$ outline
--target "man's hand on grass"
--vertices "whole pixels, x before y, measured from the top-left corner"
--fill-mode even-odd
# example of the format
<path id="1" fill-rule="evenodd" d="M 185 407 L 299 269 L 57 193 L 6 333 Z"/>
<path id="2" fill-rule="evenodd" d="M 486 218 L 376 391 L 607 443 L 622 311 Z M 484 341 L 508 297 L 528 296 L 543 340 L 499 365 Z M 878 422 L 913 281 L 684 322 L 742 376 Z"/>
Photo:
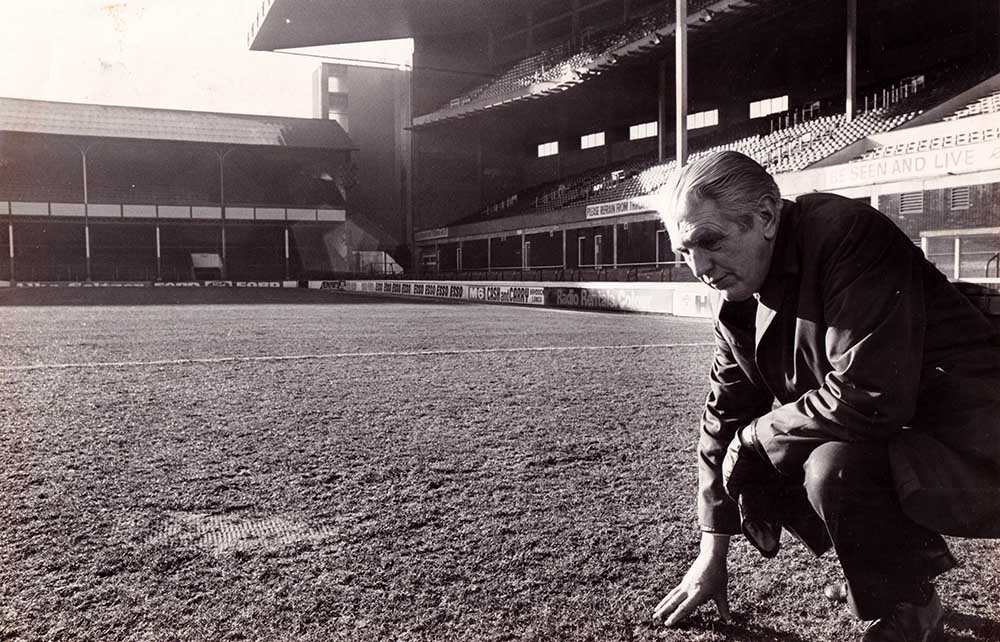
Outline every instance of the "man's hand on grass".
<path id="1" fill-rule="evenodd" d="M 686 617 L 700 605 L 710 600 L 715 602 L 721 618 L 726 622 L 730 618 L 727 587 L 728 577 L 726 555 L 728 550 L 729 536 L 707 533 L 702 534 L 701 551 L 679 584 L 672 589 L 659 603 L 654 612 L 654 619 L 665 619 L 664 626 L 672 626 Z"/>

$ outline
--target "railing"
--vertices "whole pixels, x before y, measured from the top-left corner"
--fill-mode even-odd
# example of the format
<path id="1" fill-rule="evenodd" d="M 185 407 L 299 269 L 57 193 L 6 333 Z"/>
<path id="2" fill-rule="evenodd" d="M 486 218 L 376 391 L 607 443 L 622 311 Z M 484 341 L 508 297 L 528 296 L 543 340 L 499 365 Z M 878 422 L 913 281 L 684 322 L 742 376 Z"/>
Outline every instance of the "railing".
<path id="1" fill-rule="evenodd" d="M 7 201 L 0 199 L 0 216 L 6 216 L 9 212 L 16 220 L 21 217 L 60 217 L 84 223 L 85 215 L 90 219 L 113 220 L 130 219 L 171 222 L 189 220 L 222 220 L 222 208 L 218 205 L 186 204 L 182 205 L 90 202 L 86 208 L 82 202 L 19 201 L 15 200 Z M 346 220 L 345 208 L 292 206 L 282 205 L 259 205 L 229 204 L 225 206 L 227 222 L 253 221 L 278 224 L 282 222 L 342 222 Z"/>
<path id="2" fill-rule="evenodd" d="M 994 278 L 1000 278 L 1000 252 L 997 252 L 987 260 L 985 267 L 985 271 L 984 278 L 990 278 L 990 266 L 996 261 L 996 266 L 994 276 Z"/>
<path id="3" fill-rule="evenodd" d="M 624 281 L 639 281 L 644 280 L 665 281 L 686 280 L 687 274 L 683 269 L 679 275 L 675 275 L 675 269 L 685 266 L 683 261 L 656 261 L 652 262 L 619 263 L 612 267 L 620 272 L 624 269 Z M 678 276 L 686 277 L 682 279 L 674 278 Z M 656 278 L 649 278 L 653 274 Z"/>
<path id="4" fill-rule="evenodd" d="M 921 248 L 926 258 L 953 281 L 973 282 L 983 284 L 1000 284 L 1000 253 L 997 249 L 1000 244 L 1000 227 L 984 227 L 937 230 L 925 230 L 920 232 L 920 240 Z"/>

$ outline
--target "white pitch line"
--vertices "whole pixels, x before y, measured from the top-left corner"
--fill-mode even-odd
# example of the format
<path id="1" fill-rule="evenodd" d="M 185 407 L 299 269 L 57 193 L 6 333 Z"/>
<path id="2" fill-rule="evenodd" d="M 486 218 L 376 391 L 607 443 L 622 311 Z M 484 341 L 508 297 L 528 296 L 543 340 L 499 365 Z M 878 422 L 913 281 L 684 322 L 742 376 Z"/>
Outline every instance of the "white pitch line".
<path id="1" fill-rule="evenodd" d="M 194 358 L 141 361 L 143 360 L 98 362 L 81 362 L 46 364 L 36 364 L 13 366 L 0 366 L 0 372 L 43 370 L 52 369 L 78 369 L 112 367 L 129 367 L 172 366 L 202 364 L 216 364 L 246 362 L 266 362 L 376 357 L 404 357 L 518 353 L 572 351 L 588 351 L 646 349 L 667 349 L 713 347 L 714 343 L 674 343 L 672 344 L 640 344 L 585 346 L 556 346 L 435 350 L 403 351 L 354 352 L 297 355 L 234 356 L 226 357 Z"/>

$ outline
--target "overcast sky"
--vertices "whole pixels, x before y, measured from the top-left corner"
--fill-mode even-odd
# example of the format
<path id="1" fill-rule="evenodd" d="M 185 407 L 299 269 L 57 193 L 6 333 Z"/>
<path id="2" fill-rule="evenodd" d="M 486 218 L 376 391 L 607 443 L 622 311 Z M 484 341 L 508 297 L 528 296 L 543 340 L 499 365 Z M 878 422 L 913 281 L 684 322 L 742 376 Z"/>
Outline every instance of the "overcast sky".
<path id="1" fill-rule="evenodd" d="M 0 96 L 62 101 L 306 117 L 312 117 L 312 72 L 322 61 L 288 54 L 249 51 L 246 37 L 261 0 L 0 0 Z M 305 51 L 352 58 L 406 60 L 411 47 L 410 43 L 386 43 L 360 48 L 313 48 Z"/>

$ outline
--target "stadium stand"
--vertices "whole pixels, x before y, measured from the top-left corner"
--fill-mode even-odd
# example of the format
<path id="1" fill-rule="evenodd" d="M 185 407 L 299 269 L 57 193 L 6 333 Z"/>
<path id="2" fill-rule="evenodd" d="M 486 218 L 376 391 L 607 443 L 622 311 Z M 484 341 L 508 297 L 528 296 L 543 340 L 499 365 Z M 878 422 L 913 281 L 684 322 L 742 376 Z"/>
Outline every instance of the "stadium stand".
<path id="1" fill-rule="evenodd" d="M 948 67 L 935 76 L 929 85 L 924 75 L 895 82 L 883 87 L 869 90 L 871 108 L 861 113 L 848 123 L 844 114 L 815 115 L 789 126 L 775 126 L 775 121 L 770 122 L 771 132 L 735 138 L 746 126 L 723 131 L 692 141 L 690 159 L 720 150 L 735 150 L 751 156 L 775 174 L 800 171 L 859 140 L 903 127 L 935 102 L 959 92 L 982 79 L 987 70 L 979 70 L 958 74 Z M 548 212 L 568 207 L 597 204 L 638 197 L 654 190 L 664 183 L 676 164 L 673 159 L 660 164 L 652 154 L 645 154 L 607 166 L 534 187 L 507 197 L 455 222 L 463 224 L 505 216 Z M 991 126 L 978 132 L 920 140 L 872 149 L 857 159 L 861 160 L 994 140 L 1000 133 L 1000 126 Z M 986 104 L 1000 103 L 1000 92 L 994 92 L 956 113 L 954 117 L 969 116 L 975 108 L 982 114 Z M 842 101 L 825 100 L 828 104 Z"/>
<path id="2" fill-rule="evenodd" d="M 529 97 L 534 94 L 533 87 L 540 86 L 543 92 L 566 89 L 587 80 L 588 76 L 599 73 L 606 64 L 614 64 L 623 58 L 661 45 L 665 33 L 674 23 L 674 6 L 669 3 L 661 3 L 647 8 L 624 23 L 584 31 L 578 36 L 520 60 L 488 81 L 451 100 L 439 110 L 444 118 L 450 111 L 478 102 L 487 108 L 502 105 L 511 100 Z M 697 14 L 713 4 L 720 12 L 733 3 L 716 0 L 696 0 L 689 3 L 689 12 Z"/>
<path id="3" fill-rule="evenodd" d="M 346 174 L 353 144 L 336 122 L 47 102 L 0 98 L 0 215 L 6 218 L 1 279 L 23 281 L 187 281 L 197 278 L 191 256 L 200 253 L 221 256 L 221 273 L 212 277 L 242 280 L 296 279 L 305 274 L 332 276 L 350 269 L 347 249 L 332 251 L 326 243 L 329 233 L 346 224 L 346 191 L 336 177 Z"/>

